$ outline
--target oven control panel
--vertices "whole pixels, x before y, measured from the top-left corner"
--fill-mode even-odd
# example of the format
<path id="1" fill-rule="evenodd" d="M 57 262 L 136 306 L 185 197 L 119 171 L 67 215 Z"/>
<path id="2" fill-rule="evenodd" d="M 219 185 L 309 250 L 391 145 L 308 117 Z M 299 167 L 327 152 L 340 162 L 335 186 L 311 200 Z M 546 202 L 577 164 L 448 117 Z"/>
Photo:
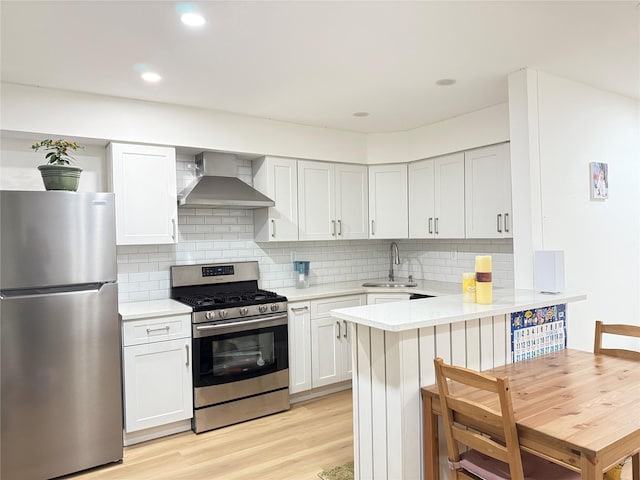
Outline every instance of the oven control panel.
<path id="1" fill-rule="evenodd" d="M 234 265 L 217 265 L 215 266 L 206 266 L 202 267 L 202 277 L 223 276 L 230 275 L 234 275 Z"/>
<path id="2" fill-rule="evenodd" d="M 275 302 L 270 304 L 250 305 L 239 307 L 234 307 L 202 311 L 197 311 L 192 313 L 192 323 L 196 324 L 208 322 L 215 323 L 229 321 L 260 319 L 270 319 L 277 315 L 287 315 L 287 300 L 279 302 Z"/>

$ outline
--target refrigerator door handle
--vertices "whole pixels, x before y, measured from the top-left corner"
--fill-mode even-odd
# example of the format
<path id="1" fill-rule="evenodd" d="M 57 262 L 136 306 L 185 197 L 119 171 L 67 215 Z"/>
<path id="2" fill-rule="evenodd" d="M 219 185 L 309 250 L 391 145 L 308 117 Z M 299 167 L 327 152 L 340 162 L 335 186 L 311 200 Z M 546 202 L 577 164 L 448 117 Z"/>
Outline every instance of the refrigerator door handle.
<path id="1" fill-rule="evenodd" d="M 91 284 L 76 285 L 57 287 L 37 288 L 8 290 L 0 291 L 0 298 L 6 299 L 13 298 L 35 298 L 56 295 L 66 295 L 81 294 L 91 292 L 97 292 L 106 284 L 102 283 L 89 283 Z"/>

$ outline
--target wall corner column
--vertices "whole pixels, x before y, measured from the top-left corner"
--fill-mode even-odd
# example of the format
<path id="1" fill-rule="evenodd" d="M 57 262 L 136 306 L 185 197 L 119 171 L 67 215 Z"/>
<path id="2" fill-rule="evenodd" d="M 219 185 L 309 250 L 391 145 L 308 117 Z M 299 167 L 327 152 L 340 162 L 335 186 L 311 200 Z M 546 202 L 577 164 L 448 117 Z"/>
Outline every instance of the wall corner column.
<path id="1" fill-rule="evenodd" d="M 512 187 L 514 269 L 514 287 L 521 289 L 533 289 L 534 269 L 534 251 L 544 248 L 543 237 L 541 183 L 538 117 L 538 75 L 535 70 L 523 69 L 510 74 L 508 78 L 509 115 Z"/>

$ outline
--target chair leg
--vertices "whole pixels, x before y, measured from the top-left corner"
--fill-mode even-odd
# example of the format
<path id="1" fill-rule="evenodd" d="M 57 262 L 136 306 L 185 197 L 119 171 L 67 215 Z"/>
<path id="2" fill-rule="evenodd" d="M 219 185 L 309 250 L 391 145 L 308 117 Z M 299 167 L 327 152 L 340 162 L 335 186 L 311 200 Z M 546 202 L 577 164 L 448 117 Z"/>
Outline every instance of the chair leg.
<path id="1" fill-rule="evenodd" d="M 632 480 L 640 480 L 640 452 L 635 454 L 632 457 Z"/>

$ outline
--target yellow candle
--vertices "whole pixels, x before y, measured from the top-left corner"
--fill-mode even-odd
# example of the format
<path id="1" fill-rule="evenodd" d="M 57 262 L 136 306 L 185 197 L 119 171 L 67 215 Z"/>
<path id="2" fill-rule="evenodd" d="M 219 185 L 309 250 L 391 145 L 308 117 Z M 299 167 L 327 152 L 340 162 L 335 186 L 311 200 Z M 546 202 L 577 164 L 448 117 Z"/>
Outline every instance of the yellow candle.
<path id="1" fill-rule="evenodd" d="M 480 304 L 492 304 L 492 256 L 476 256 L 475 260 L 476 278 L 476 302 Z"/>
<path id="2" fill-rule="evenodd" d="M 492 273 L 492 256 L 475 256 L 475 272 L 487 272 Z"/>
<path id="3" fill-rule="evenodd" d="M 476 299 L 476 276 L 474 272 L 466 272 L 462 274 L 462 286 L 463 302 L 470 303 L 475 303 Z"/>

